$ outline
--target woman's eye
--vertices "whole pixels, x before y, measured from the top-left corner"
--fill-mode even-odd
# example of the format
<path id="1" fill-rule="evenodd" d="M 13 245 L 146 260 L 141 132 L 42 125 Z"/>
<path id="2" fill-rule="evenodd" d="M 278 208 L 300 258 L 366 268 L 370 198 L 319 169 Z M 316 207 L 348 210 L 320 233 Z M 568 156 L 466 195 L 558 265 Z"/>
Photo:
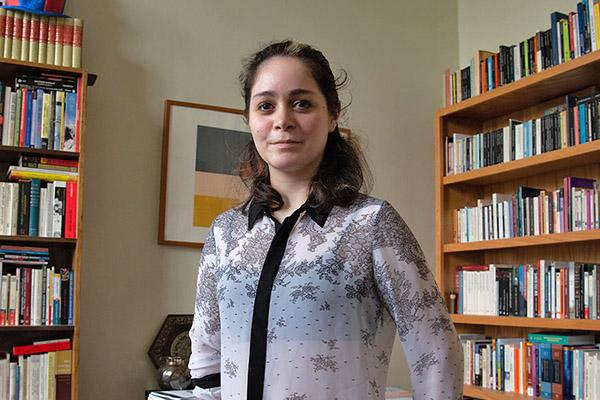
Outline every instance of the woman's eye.
<path id="1" fill-rule="evenodd" d="M 269 103 L 262 103 L 258 105 L 257 109 L 260 111 L 267 111 L 271 110 L 273 106 Z"/>
<path id="2" fill-rule="evenodd" d="M 294 102 L 294 107 L 302 109 L 306 109 L 310 108 L 311 104 L 309 101 L 305 100 L 298 100 Z"/>

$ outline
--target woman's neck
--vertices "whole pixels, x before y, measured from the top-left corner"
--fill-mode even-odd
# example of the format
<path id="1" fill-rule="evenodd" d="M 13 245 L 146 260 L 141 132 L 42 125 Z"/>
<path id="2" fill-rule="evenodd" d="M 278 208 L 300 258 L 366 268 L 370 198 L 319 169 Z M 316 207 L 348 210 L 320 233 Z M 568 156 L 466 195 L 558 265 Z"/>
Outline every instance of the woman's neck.
<path id="1" fill-rule="evenodd" d="M 270 174 L 270 182 L 272 187 L 281 195 L 283 202 L 283 206 L 278 210 L 273 212 L 273 216 L 280 222 L 305 203 L 309 194 L 311 182 L 311 178 L 301 177 L 293 177 L 288 175 L 284 175 L 276 172 Z"/>

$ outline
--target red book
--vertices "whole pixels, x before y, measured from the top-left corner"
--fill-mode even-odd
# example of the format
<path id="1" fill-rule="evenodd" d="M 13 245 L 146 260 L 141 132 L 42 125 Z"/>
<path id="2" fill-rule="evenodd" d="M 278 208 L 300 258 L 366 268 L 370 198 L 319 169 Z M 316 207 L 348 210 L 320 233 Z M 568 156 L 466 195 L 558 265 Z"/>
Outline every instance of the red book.
<path id="1" fill-rule="evenodd" d="M 571 57 L 573 58 L 575 55 L 574 34 L 574 20 L 575 12 L 570 12 L 569 15 L 569 22 L 568 20 L 569 26 L 569 42 Z"/>
<path id="2" fill-rule="evenodd" d="M 480 73 L 481 79 L 481 93 L 484 93 L 488 91 L 487 82 L 487 59 L 485 59 L 481 61 L 481 69 L 480 67 L 481 75 Z"/>
<path id="3" fill-rule="evenodd" d="M 467 266 L 462 266 L 462 270 L 467 271 L 488 271 L 489 269 L 489 265 L 469 265 Z"/>
<path id="4" fill-rule="evenodd" d="M 67 375 L 56 375 L 56 400 L 71 400 L 71 375 L 69 374 Z"/>
<path id="5" fill-rule="evenodd" d="M 20 125 L 19 146 L 24 148 L 25 142 L 25 137 L 27 121 L 27 91 L 26 87 L 21 89 L 22 93 L 21 116 L 20 121 Z"/>
<path id="6" fill-rule="evenodd" d="M 40 157 L 39 159 L 39 163 L 42 164 L 60 166 L 76 168 L 78 168 L 78 161 L 74 160 L 67 160 L 52 158 L 44 157 Z"/>
<path id="7" fill-rule="evenodd" d="M 563 357 L 563 349 L 562 345 L 552 344 L 552 361 L 554 366 L 554 371 L 559 372 L 561 376 L 553 378 L 552 385 L 552 399 L 561 400 L 563 399 L 563 392 L 562 383 L 564 378 Z"/>
<path id="8" fill-rule="evenodd" d="M 32 268 L 24 268 L 25 274 L 25 302 L 23 310 L 23 325 L 31 325 L 31 298 Z"/>
<path id="9" fill-rule="evenodd" d="M 76 231 L 77 209 L 77 181 L 68 181 L 66 188 L 66 200 L 65 223 L 65 238 L 77 238 Z"/>
<path id="10" fill-rule="evenodd" d="M 38 354 L 57 351 L 63 350 L 67 350 L 71 349 L 70 341 L 71 340 L 67 339 L 59 342 L 54 342 L 39 344 L 17 346 L 13 346 L 13 350 L 12 352 L 14 356 L 25 355 Z"/>

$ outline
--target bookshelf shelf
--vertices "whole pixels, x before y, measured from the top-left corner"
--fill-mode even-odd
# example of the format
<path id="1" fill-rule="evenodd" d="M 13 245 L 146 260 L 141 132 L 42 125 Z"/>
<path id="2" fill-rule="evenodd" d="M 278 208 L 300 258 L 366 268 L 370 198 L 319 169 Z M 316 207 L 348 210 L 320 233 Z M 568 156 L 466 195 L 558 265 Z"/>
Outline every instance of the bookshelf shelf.
<path id="1" fill-rule="evenodd" d="M 58 325 L 54 326 L 0 326 L 0 333 L 11 332 L 19 332 L 23 333 L 28 332 L 63 332 L 68 333 L 73 332 L 75 326 L 69 325 Z"/>
<path id="2" fill-rule="evenodd" d="M 50 150 L 29 148 L 10 146 L 6 146 L 0 145 L 0 157 L 2 160 L 13 159 L 18 160 L 19 156 L 24 154 L 29 155 L 58 158 L 75 160 L 79 159 L 79 152 L 71 152 Z"/>
<path id="3" fill-rule="evenodd" d="M 514 249 L 522 247 L 541 246 L 592 241 L 600 240 L 600 229 L 571 232 L 533 236 L 529 236 L 506 239 L 482 241 L 466 243 L 449 243 L 443 245 L 443 253 L 449 253 L 468 252 L 475 251 L 505 249 Z"/>
<path id="4" fill-rule="evenodd" d="M 443 179 L 443 185 L 467 184 L 474 185 L 485 185 L 525 177 L 532 175 L 590 164 L 600 162 L 600 141 L 594 141 L 566 148 L 503 164 L 500 164 L 455 175 L 445 176 Z"/>
<path id="5" fill-rule="evenodd" d="M 497 391 L 469 385 L 465 385 L 464 390 L 464 395 L 484 400 L 535 400 L 538 398 L 514 393 Z"/>
<path id="6" fill-rule="evenodd" d="M 77 239 L 54 238 L 44 237 L 15 236 L 10 236 L 0 235 L 0 243 L 23 244 L 46 246 L 50 245 L 51 246 L 61 245 L 64 246 L 73 246 L 77 244 Z"/>
<path id="7" fill-rule="evenodd" d="M 481 121 L 488 120 L 527 108 L 533 104 L 541 103 L 546 101 L 584 88 L 593 84 L 600 83 L 600 52 L 593 52 L 586 55 L 519 80 L 437 111 L 436 118 L 467 118 Z"/>
<path id="8" fill-rule="evenodd" d="M 452 314 L 451 319 L 455 324 L 476 325 L 513 327 L 513 326 L 542 329 L 564 329 L 573 330 L 596 331 L 600 331 L 600 320 L 570 319 L 533 318 L 517 317 L 512 317 L 480 316 L 468 315 Z"/>
<path id="9" fill-rule="evenodd" d="M 36 63 L 0 57 L 0 72 L 2 76 L 9 76 L 13 77 L 17 74 L 23 74 L 40 72 L 57 73 L 64 75 L 79 77 L 86 75 L 88 86 L 93 86 L 97 78 L 97 75 L 89 73 L 83 69 Z"/>

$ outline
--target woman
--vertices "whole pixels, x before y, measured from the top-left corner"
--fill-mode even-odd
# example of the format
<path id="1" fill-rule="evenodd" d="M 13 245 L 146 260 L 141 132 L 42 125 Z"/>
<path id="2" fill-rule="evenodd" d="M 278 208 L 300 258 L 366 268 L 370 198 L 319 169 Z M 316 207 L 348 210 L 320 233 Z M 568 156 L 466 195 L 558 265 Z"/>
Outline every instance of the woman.
<path id="1" fill-rule="evenodd" d="M 397 329 L 410 365 L 414 399 L 462 400 L 463 359 L 462 348 L 417 241 L 396 211 L 386 202 L 360 193 L 367 172 L 358 146 L 341 136 L 337 124 L 341 109 L 336 82 L 324 54 L 307 45 L 286 41 L 268 45 L 248 59 L 240 76 L 245 104 L 245 114 L 253 137 L 244 156 L 240 175 L 250 190 L 250 197 L 243 205 L 217 216 L 206 240 L 200 262 L 194 320 L 191 331 L 192 351 L 189 365 L 199 398 L 294 400 L 332 399 L 345 400 L 383 399 L 394 334 Z"/>

